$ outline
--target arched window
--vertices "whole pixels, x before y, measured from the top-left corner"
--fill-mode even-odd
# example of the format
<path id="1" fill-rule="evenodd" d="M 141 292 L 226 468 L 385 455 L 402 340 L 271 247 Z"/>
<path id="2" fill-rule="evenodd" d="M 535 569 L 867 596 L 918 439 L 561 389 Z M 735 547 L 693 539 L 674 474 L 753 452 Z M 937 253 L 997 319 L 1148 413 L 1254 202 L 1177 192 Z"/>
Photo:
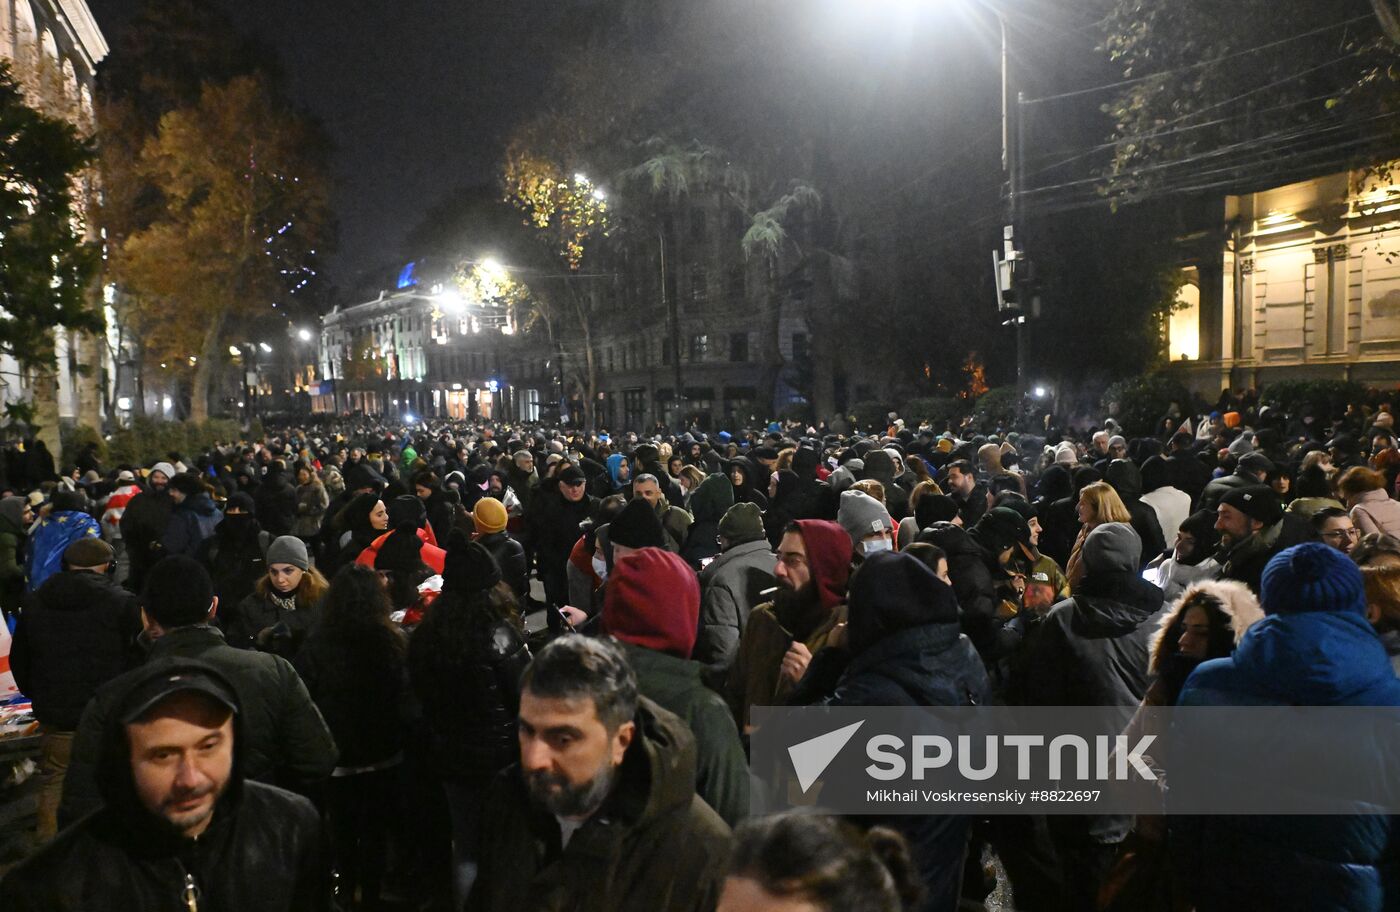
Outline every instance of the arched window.
<path id="1" fill-rule="evenodd" d="M 64 58 L 61 65 L 63 91 L 66 98 L 77 104 L 80 100 L 75 68 L 71 60 Z"/>
<path id="2" fill-rule="evenodd" d="M 56 41 L 51 31 L 45 29 L 42 34 L 40 44 L 44 54 L 52 61 L 56 63 L 59 58 L 58 50 Z"/>
<path id="3" fill-rule="evenodd" d="M 24 57 L 33 47 L 37 37 L 37 28 L 30 0 L 14 0 L 14 19 L 16 31 L 13 40 L 16 57 Z"/>

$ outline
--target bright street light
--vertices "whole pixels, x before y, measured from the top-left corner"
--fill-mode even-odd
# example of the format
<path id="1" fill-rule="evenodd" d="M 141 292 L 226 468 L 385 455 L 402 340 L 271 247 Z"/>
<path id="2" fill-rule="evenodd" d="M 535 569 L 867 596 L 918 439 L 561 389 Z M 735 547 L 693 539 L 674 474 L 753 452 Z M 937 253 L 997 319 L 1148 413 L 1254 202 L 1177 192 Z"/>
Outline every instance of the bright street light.
<path id="1" fill-rule="evenodd" d="M 242 353 L 238 346 L 233 345 L 229 345 L 228 350 L 229 354 L 234 357 L 239 357 Z"/>
<path id="2" fill-rule="evenodd" d="M 297 334 L 300 341 L 305 342 L 309 342 L 312 338 L 312 334 L 310 330 L 306 328 L 299 329 Z"/>
<path id="3" fill-rule="evenodd" d="M 592 197 L 599 202 L 606 200 L 606 194 L 604 190 L 600 188 L 595 188 L 592 192 Z"/>
<path id="4" fill-rule="evenodd" d="M 1042 399 L 1046 397 L 1047 391 L 1045 387 L 1038 384 L 1033 390 L 1034 397 L 1038 399 Z"/>
<path id="5" fill-rule="evenodd" d="M 273 349 L 268 343 L 264 342 L 259 342 L 259 348 L 265 353 L 271 353 Z"/>

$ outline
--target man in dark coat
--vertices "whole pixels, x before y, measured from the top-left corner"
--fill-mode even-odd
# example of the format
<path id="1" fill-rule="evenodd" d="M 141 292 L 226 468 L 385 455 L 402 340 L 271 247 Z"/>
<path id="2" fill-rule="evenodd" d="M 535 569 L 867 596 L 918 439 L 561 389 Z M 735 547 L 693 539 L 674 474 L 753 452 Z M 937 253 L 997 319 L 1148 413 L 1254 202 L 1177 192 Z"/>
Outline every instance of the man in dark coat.
<path id="1" fill-rule="evenodd" d="M 973 529 L 968 530 L 949 522 L 937 522 L 921 533 L 917 539 L 940 547 L 947 555 L 949 575 L 960 606 L 962 627 L 990 667 L 994 666 L 1009 645 L 1003 641 L 1002 625 L 1011 613 L 1003 604 L 1005 593 L 1002 589 L 1010 583 L 1006 567 L 1018 550 L 1020 541 L 1029 540 L 1029 527 L 1024 517 L 1008 507 L 998 507 L 986 513 Z"/>
<path id="2" fill-rule="evenodd" d="M 763 593 L 774 587 L 776 558 L 765 536 L 761 513 L 755 504 L 734 504 L 726 511 L 717 526 L 721 552 L 700 574 L 702 598 L 699 634 L 693 657 L 719 675 L 726 672 L 738 651 L 741 635 L 754 608 L 764 602 Z M 709 476 L 729 488 L 729 482 L 720 475 Z"/>
<path id="3" fill-rule="evenodd" d="M 1217 505 L 1215 529 L 1220 533 L 1220 549 L 1217 559 L 1221 566 L 1219 578 L 1236 580 L 1244 583 L 1256 594 L 1260 593 L 1262 573 L 1269 560 L 1284 548 L 1297 542 L 1288 540 L 1284 533 L 1290 530 L 1275 494 L 1268 485 L 1251 485 L 1228 490 Z"/>
<path id="4" fill-rule="evenodd" d="M 176 473 L 172 465 L 164 461 L 154 465 L 147 477 L 146 490 L 132 498 L 121 517 L 120 526 L 130 564 L 127 586 L 138 593 L 143 589 L 147 571 L 162 557 L 161 542 L 173 508 L 168 489 L 169 481 Z"/>
<path id="5" fill-rule="evenodd" d="M 1193 506 L 1199 504 L 1205 488 L 1211 481 L 1211 470 L 1201 459 L 1195 449 L 1195 439 L 1190 433 L 1182 432 L 1173 435 L 1167 460 L 1170 482 L 1172 486 L 1186 493 L 1191 497 Z"/>
<path id="6" fill-rule="evenodd" d="M 292 665 L 280 656 L 230 647 L 212 622 L 218 607 L 209 575 L 196 560 L 178 556 L 165 559 L 154 568 L 142 601 L 152 645 L 148 662 L 165 657 L 200 660 L 219 670 L 232 684 L 239 697 L 245 738 L 244 773 L 250 778 L 308 791 L 335 768 L 337 752 L 330 732 Z M 103 739 L 125 688 L 144 673 L 144 665 L 101 686 L 84 711 L 77 730 L 59 814 L 60 827 L 68 824 L 102 804 L 98 772 Z"/>
<path id="7" fill-rule="evenodd" d="M 603 629 L 619 640 L 637 676 L 640 693 L 681 718 L 696 737 L 696 793 L 731 826 L 738 825 L 749 813 L 748 771 L 744 752 L 734 720 L 722 698 L 702 682 L 703 665 L 690 660 L 696 638 L 701 594 L 693 571 L 677 556 L 656 548 L 643 548 L 616 561 L 608 579 L 602 619 Z"/>
<path id="8" fill-rule="evenodd" d="M 1104 479 L 1117 493 L 1132 517 L 1131 524 L 1142 544 L 1141 551 L 1143 563 L 1162 554 L 1166 548 L 1166 542 L 1155 510 L 1149 505 L 1142 502 L 1143 485 L 1140 471 L 1132 461 L 1127 459 L 1114 459 L 1107 466 Z"/>
<path id="9" fill-rule="evenodd" d="M 597 499 L 587 495 L 585 474 L 576 466 L 570 465 L 558 473 L 555 479 L 546 480 L 534 494 L 526 519 L 530 539 L 533 544 L 540 578 L 544 584 L 547 600 L 552 607 L 561 607 L 568 602 L 567 564 L 571 551 L 581 535 L 580 524 L 590 517 L 597 505 Z M 547 615 L 553 628 L 556 623 L 552 612 Z"/>
<path id="10" fill-rule="evenodd" d="M 951 587 L 935 576 L 933 571 L 913 555 L 894 552 L 876 552 L 865 559 L 851 579 L 846 636 L 834 638 L 815 658 L 793 702 L 840 706 L 959 706 L 988 705 L 993 695 L 985 667 L 968 637 L 960 632 L 957 600 Z M 956 908 L 970 818 L 941 814 L 918 816 L 892 816 L 878 821 L 902 832 L 911 843 L 911 852 L 928 893 L 918 909 L 931 912 Z M 816 691 L 826 691 L 819 699 L 809 699 Z"/>
<path id="11" fill-rule="evenodd" d="M 638 694 L 637 679 L 618 645 L 609 640 L 568 635 L 552 641 L 534 660 L 524 676 L 518 725 L 521 760 L 498 778 L 487 799 L 479 873 L 466 907 L 478 912 L 655 912 L 705 912 L 716 907 L 731 843 L 730 829 L 695 792 L 695 738 L 680 719 Z"/>
<path id="12" fill-rule="evenodd" d="M 0 906 L 10 912 L 117 912 L 139 909 L 210 908 L 289 912 L 330 910 L 331 885 L 318 812 L 307 799 L 268 785 L 244 780 L 241 704 L 233 685 L 212 666 L 186 659 L 166 658 L 151 662 L 122 683 L 100 736 L 99 778 L 104 807 L 69 828 L 0 881 Z"/>
<path id="13" fill-rule="evenodd" d="M 275 537 L 290 534 L 296 518 L 296 490 L 282 461 L 277 460 L 272 463 L 254 495 L 256 509 L 255 513 L 261 527 Z"/>
<path id="14" fill-rule="evenodd" d="M 63 556 L 63 570 L 27 596 L 15 632 L 9 660 L 18 687 L 32 699 L 34 714 L 42 726 L 38 838 L 44 843 L 57 833 L 57 814 L 74 737 L 84 707 L 100 686 L 138 664 L 141 657 L 135 641 L 143 628 L 135 595 L 113 582 L 108 572 L 116 560 L 111 547 L 100 539 L 82 538 L 67 547 Z"/>
<path id="15" fill-rule="evenodd" d="M 1274 466 L 1263 454 L 1249 453 L 1240 457 L 1233 474 L 1214 479 L 1205 488 L 1201 496 L 1200 508 L 1215 509 L 1226 493 L 1232 490 L 1263 484 L 1269 474 L 1274 470 Z"/>
<path id="16" fill-rule="evenodd" d="M 1082 551 L 1086 573 L 1079 592 L 1054 606 L 1027 634 L 1026 643 L 1013 668 L 1008 701 L 1018 705 L 1118 707 L 1121 724 L 1116 730 L 1124 728 L 1147 691 L 1149 639 L 1157 631 L 1164 609 L 1162 591 L 1138 576 L 1142 542 L 1127 523 L 1104 523 L 1087 535 Z M 1057 816 L 1050 819 L 1051 836 L 1060 859 L 1064 909 L 1092 909 L 1100 886 L 1133 822 L 1131 816 Z"/>

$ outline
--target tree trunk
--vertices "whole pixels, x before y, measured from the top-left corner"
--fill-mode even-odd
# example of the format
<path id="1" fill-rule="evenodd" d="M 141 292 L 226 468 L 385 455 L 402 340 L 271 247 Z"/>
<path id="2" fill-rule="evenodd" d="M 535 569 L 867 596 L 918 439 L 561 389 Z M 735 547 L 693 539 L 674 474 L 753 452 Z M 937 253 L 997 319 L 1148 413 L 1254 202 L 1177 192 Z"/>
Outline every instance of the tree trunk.
<path id="1" fill-rule="evenodd" d="M 775 280 L 770 280 L 767 292 L 767 318 L 762 335 L 762 368 L 758 393 L 762 401 L 762 408 L 766 410 L 766 414 L 759 417 L 776 417 L 778 411 L 775 403 L 778 380 L 783 366 L 781 347 L 781 300 Z M 769 273 L 776 272 L 776 265 L 769 259 Z"/>
<path id="2" fill-rule="evenodd" d="M 206 422 L 209 417 L 209 395 L 211 382 L 216 374 L 217 358 L 226 311 L 221 308 L 214 317 L 206 331 L 192 382 L 189 418 L 190 422 Z"/>
<path id="3" fill-rule="evenodd" d="M 1371 0 L 1371 5 L 1385 35 L 1395 44 L 1400 45 L 1400 13 L 1391 7 L 1392 0 Z"/>
<path id="4" fill-rule="evenodd" d="M 58 376 L 56 370 L 46 366 L 35 368 L 35 377 L 33 387 L 34 425 L 37 429 L 33 435 L 44 442 L 57 461 L 61 458 L 60 414 L 58 398 Z"/>
<path id="5" fill-rule="evenodd" d="M 80 373 L 76 380 L 78 396 L 77 423 L 101 433 L 103 426 L 102 412 L 103 392 L 102 349 L 103 341 L 98 334 L 89 332 L 75 333 Z"/>

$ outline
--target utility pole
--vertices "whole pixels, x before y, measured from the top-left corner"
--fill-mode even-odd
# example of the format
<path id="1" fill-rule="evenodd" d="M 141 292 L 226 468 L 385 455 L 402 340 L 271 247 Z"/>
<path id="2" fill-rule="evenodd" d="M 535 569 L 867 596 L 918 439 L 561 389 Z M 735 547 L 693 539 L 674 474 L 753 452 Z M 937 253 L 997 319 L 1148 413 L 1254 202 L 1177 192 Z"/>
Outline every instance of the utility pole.
<path id="1" fill-rule="evenodd" d="M 1006 223 L 1003 229 L 1002 249 L 993 253 L 998 312 L 1002 315 L 1002 326 L 1014 325 L 1016 338 L 1016 389 L 1019 397 L 1026 393 L 1028 380 L 1029 326 L 1028 321 L 1033 314 L 1030 265 L 1017 234 L 1024 231 L 1022 204 L 1024 161 L 1025 157 L 1024 94 L 1017 91 L 1015 119 L 1013 124 L 1011 108 L 1011 76 L 1007 19 L 1000 10 L 989 8 L 997 20 L 1001 39 L 1001 118 L 1002 164 L 1007 181 Z"/>

